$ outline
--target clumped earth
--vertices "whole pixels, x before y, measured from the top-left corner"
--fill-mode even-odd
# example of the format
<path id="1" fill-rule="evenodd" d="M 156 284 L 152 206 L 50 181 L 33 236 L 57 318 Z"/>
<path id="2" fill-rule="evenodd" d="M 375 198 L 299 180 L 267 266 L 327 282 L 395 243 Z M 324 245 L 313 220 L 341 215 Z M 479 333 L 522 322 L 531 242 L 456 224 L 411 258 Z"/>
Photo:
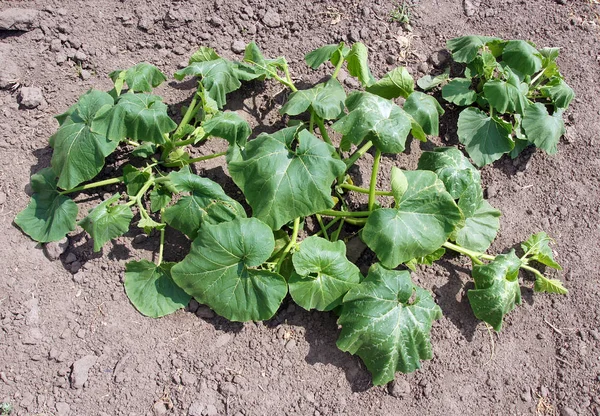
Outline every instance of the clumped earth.
<path id="1" fill-rule="evenodd" d="M 0 282 L 0 406 L 0 414 L 11 406 L 16 415 L 232 415 L 515 414 L 600 415 L 600 305 L 598 248 L 600 239 L 600 106 L 599 3 L 594 0 L 467 1 L 423 0 L 395 4 L 391 2 L 263 2 L 244 0 L 226 2 L 171 2 L 159 0 L 151 3 L 63 1 L 0 2 L 0 208 L 2 227 L 0 258 L 5 270 Z M 525 282 L 524 304 L 507 316 L 502 333 L 491 333 L 473 315 L 465 295 L 470 283 L 467 260 L 455 256 L 412 274 L 417 283 L 431 290 L 444 315 L 432 328 L 433 359 L 412 375 L 397 374 L 395 382 L 376 388 L 360 360 L 336 349 L 337 322 L 333 314 L 310 313 L 287 303 L 269 322 L 234 324 L 215 316 L 211 310 L 192 301 L 186 309 L 158 320 L 143 317 L 129 304 L 122 285 L 125 262 L 150 257 L 158 242 L 132 232 L 94 254 L 92 242 L 80 228 L 61 244 L 37 245 L 13 225 L 14 215 L 25 207 L 30 175 L 49 165 L 51 151 L 47 140 L 58 126 L 52 115 L 64 112 L 87 88 L 110 89 L 109 72 L 146 60 L 172 75 L 198 46 L 210 46 L 229 58 L 239 57 L 244 45 L 254 39 L 268 56 L 288 56 L 298 86 L 315 84 L 324 73 L 307 69 L 302 56 L 325 43 L 362 41 L 369 46 L 371 70 L 379 77 L 397 65 L 405 65 L 414 77 L 441 73 L 449 63 L 445 40 L 467 34 L 491 35 L 506 39 L 527 39 L 543 46 L 561 47 L 560 69 L 577 96 L 565 116 L 568 128 L 555 156 L 530 150 L 514 161 L 505 157 L 481 170 L 488 200 L 502 212 L 501 231 L 490 252 L 505 252 L 534 232 L 545 231 L 556 239 L 555 256 L 565 269 L 559 275 L 570 291 L 568 296 L 534 295 L 530 282 Z M 285 98 L 278 85 L 257 83 L 231 96 L 231 108 L 248 119 L 256 133 L 279 127 L 281 119 L 277 112 Z M 177 87 L 160 90 L 175 115 L 193 92 L 194 84 L 172 82 Z M 456 111 L 448 107 L 439 138 L 432 138 L 433 143 L 456 145 Z M 415 169 L 419 145 L 413 142 L 410 153 L 384 159 L 383 173 L 393 166 Z M 218 159 L 203 165 L 206 176 L 223 176 L 222 164 Z M 363 261 L 370 257 L 358 243 L 351 254 Z M 170 246 L 164 255 L 177 258 L 182 247 Z M 339 77 L 349 88 L 359 87 L 343 72 Z M 363 168 L 354 174 L 368 175 L 368 157 Z M 92 193 L 88 196 L 96 200 L 104 196 Z"/>

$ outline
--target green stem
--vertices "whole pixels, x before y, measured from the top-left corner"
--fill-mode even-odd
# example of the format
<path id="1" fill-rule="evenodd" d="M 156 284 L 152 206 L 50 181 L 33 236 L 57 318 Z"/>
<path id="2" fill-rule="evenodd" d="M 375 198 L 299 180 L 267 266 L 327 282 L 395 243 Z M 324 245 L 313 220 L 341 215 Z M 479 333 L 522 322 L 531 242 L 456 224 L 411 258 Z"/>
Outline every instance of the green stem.
<path id="1" fill-rule="evenodd" d="M 179 134 L 186 124 L 188 124 L 191 119 L 197 112 L 202 104 L 203 102 L 197 103 L 198 99 L 198 95 L 195 93 L 189 106 L 180 123 L 177 128 L 173 134 L 175 136 Z"/>
<path id="2" fill-rule="evenodd" d="M 339 55 L 340 55 L 338 63 L 336 66 L 332 75 L 332 78 L 337 78 L 338 75 L 343 65 L 344 61 L 341 50 L 340 52 L 339 50 Z M 342 47 L 343 49 L 343 45 L 342 43 Z"/>
<path id="3" fill-rule="evenodd" d="M 215 158 L 223 156 L 225 156 L 227 152 L 219 152 L 221 153 L 216 153 L 208 155 L 198 157 L 190 159 L 186 161 L 181 161 L 163 164 L 164 167 L 179 167 L 183 162 L 185 165 L 189 165 L 198 162 Z"/>
<path id="4" fill-rule="evenodd" d="M 91 189 L 104 186 L 121 183 L 124 178 L 122 177 L 117 177 L 108 179 L 87 184 L 83 185 L 67 190 L 59 192 L 60 195 L 65 195 L 71 193 L 78 192 L 84 190 Z"/>
<path id="5" fill-rule="evenodd" d="M 337 217 L 332 220 L 326 225 L 325 224 L 324 230 L 322 230 L 316 233 L 315 235 L 319 236 L 319 235 L 323 234 L 323 231 L 326 231 L 333 227 L 336 223 L 342 219 L 341 217 Z"/>
<path id="6" fill-rule="evenodd" d="M 362 226 L 366 224 L 367 220 L 367 218 L 344 218 L 344 221 L 351 225 Z"/>
<path id="7" fill-rule="evenodd" d="M 295 244 L 298 236 L 299 231 L 300 217 L 297 217 L 294 221 L 293 229 L 291 238 L 289 242 L 282 253 L 277 263 L 275 271 L 276 270 L 278 273 L 287 255 Z"/>
<path id="8" fill-rule="evenodd" d="M 288 66 L 286 61 L 284 68 L 284 72 L 286 77 L 287 83 L 286 85 L 294 92 L 298 91 L 297 90 L 297 89 L 293 83 L 292 79 L 291 78 Z"/>
<path id="9" fill-rule="evenodd" d="M 188 139 L 180 141 L 175 142 L 174 145 L 176 147 L 182 147 L 191 144 L 196 144 L 207 139 L 208 139 L 208 135 L 206 135 L 199 139 L 198 140 L 195 134 L 193 134 L 197 131 L 194 131 L 190 136 Z"/>
<path id="10" fill-rule="evenodd" d="M 160 266 L 162 262 L 163 258 L 164 245 L 165 237 L 165 228 L 167 227 L 163 227 L 160 231 L 160 240 L 158 258 L 157 262 L 157 266 Z M 161 219 L 164 212 L 164 208 L 160 210 L 161 214 Z"/>
<path id="11" fill-rule="evenodd" d="M 330 139 L 327 131 L 324 124 L 324 120 L 320 117 L 316 116 L 316 122 L 319 128 L 322 137 L 325 142 L 332 146 L 334 146 L 333 145 Z M 312 111 L 311 113 L 311 118 L 312 116 Z"/>
<path id="12" fill-rule="evenodd" d="M 344 184 L 339 185 L 339 187 L 345 189 L 361 193 L 367 194 L 371 191 L 369 189 L 360 187 L 357 186 L 344 183 Z M 387 196 L 393 196 L 393 193 L 390 191 L 382 191 L 376 190 L 374 195 Z"/>
<path id="13" fill-rule="evenodd" d="M 126 141 L 125 139 L 125 143 L 134 147 L 137 147 L 141 145 L 139 143 L 132 140 L 127 139 Z"/>
<path id="14" fill-rule="evenodd" d="M 347 169 L 351 167 L 356 161 L 370 149 L 373 145 L 372 141 L 368 141 L 367 143 L 360 148 L 353 154 L 347 159 L 343 161 L 346 163 Z"/>
<path id="15" fill-rule="evenodd" d="M 381 156 L 381 151 L 377 148 L 373 164 L 372 172 L 370 181 L 368 206 L 369 212 L 373 210 L 375 202 L 375 191 Z"/>
<path id="16" fill-rule="evenodd" d="M 348 211 L 348 212 L 332 210 L 324 210 L 317 213 L 320 215 L 325 216 L 340 217 L 344 218 L 351 217 L 368 217 L 371 213 L 371 211 L 351 211 L 353 212 Z"/>
<path id="17" fill-rule="evenodd" d="M 310 112 L 309 128 L 309 132 L 312 134 L 314 130 L 314 124 L 315 114 L 313 109 L 311 107 Z"/>
<path id="18" fill-rule="evenodd" d="M 329 240 L 329 235 L 328 237 L 327 229 L 323 223 L 321 215 L 317 214 L 315 214 L 315 216 L 320 227 L 323 235 L 325 239 Z"/>
<path id="19" fill-rule="evenodd" d="M 471 258 L 474 263 L 479 264 L 484 264 L 480 259 L 491 261 L 495 260 L 496 257 L 482 253 L 470 250 L 452 243 L 446 241 L 442 246 L 446 248 L 459 253 L 467 256 Z"/>
<path id="20" fill-rule="evenodd" d="M 530 86 L 534 86 L 535 87 L 536 82 L 539 80 L 544 73 L 546 68 L 543 68 L 530 82 Z"/>
<path id="21" fill-rule="evenodd" d="M 344 224 L 347 220 L 348 219 L 342 218 L 338 227 L 334 233 L 333 232 L 331 241 L 337 241 L 338 239 Z"/>

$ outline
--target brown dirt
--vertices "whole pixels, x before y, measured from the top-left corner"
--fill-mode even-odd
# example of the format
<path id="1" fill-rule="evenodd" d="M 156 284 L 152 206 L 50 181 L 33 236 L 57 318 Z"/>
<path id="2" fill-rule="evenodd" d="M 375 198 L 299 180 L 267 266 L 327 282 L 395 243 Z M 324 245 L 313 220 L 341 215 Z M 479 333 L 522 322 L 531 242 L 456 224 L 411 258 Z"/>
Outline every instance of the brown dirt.
<path id="1" fill-rule="evenodd" d="M 320 415 L 527 414 L 600 415 L 600 300 L 599 291 L 600 191 L 599 187 L 600 75 L 598 1 L 502 0 L 468 1 L 474 14 L 467 16 L 461 0 L 414 0 L 410 34 L 388 18 L 393 2 L 270 1 L 268 8 L 256 0 L 167 2 L 97 1 L 1 1 L 0 8 L 25 7 L 40 10 L 38 27 L 28 32 L 0 32 L 0 44 L 20 70 L 19 84 L 42 88 L 46 103 L 30 110 L 18 105 L 18 92 L 0 90 L 0 259 L 5 271 L 0 279 L 0 402 L 12 403 L 16 415 Z M 212 46 L 230 58 L 237 57 L 229 48 L 234 40 L 256 40 L 267 56 L 286 55 L 299 82 L 316 82 L 325 72 L 312 73 L 302 63 L 303 54 L 319 46 L 343 40 L 361 40 L 369 46 L 372 70 L 378 77 L 397 64 L 407 65 L 415 77 L 437 70 L 434 66 L 447 39 L 470 33 L 532 40 L 539 46 L 561 46 L 560 68 L 578 96 L 565 116 L 568 128 L 555 157 L 536 150 L 514 161 L 505 158 L 482 170 L 489 201 L 503 212 L 501 232 L 491 251 L 505 251 L 534 232 L 545 230 L 556 239 L 555 252 L 564 269 L 560 276 L 570 291 L 568 296 L 533 295 L 530 281 L 524 282 L 524 304 L 509 315 L 501 334 L 491 334 L 473 316 L 466 297 L 469 263 L 453 256 L 414 275 L 416 282 L 432 290 L 445 315 L 432 329 L 434 358 L 412 375 L 398 374 L 391 386 L 371 387 L 369 374 L 358 359 L 336 349 L 337 328 L 334 315 L 308 312 L 288 304 L 268 323 L 231 324 L 200 307 L 198 315 L 185 310 L 158 320 L 142 317 L 128 302 L 121 281 L 126 260 L 151 257 L 155 241 L 129 235 L 105 247 L 103 256 L 94 254 L 87 236 L 80 230 L 72 235 L 60 261 L 49 262 L 41 248 L 13 226 L 14 216 L 26 206 L 29 175 L 48 165 L 51 152 L 46 140 L 58 126 L 51 116 L 62 112 L 90 87 L 109 89 L 108 72 L 146 60 L 170 74 L 200 45 Z M 249 89 L 233 96 L 239 110 L 267 114 L 252 124 L 261 132 L 279 121 L 275 111 L 283 99 L 277 86 L 254 86 L 262 90 L 255 102 Z M 74 363 L 87 356 L 90 366 L 83 388 L 73 389 L 68 381 Z M 385 159 L 383 173 L 392 165 L 414 167 L 419 146 L 413 142 L 411 154 Z M 160 88 L 170 105 L 188 100 L 191 90 Z M 436 143 L 457 143 L 455 128 L 448 118 Z M 208 174 L 221 174 L 220 161 L 204 166 Z M 170 247 L 169 257 L 181 256 L 181 247 Z M 79 66 L 65 58 L 78 52 Z"/>

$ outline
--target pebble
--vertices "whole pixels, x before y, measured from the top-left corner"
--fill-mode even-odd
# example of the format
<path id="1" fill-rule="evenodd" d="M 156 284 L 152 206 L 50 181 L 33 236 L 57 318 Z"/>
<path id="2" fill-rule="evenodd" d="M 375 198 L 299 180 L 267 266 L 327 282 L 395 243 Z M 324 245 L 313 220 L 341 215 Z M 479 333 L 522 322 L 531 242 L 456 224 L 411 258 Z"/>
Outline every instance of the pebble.
<path id="1" fill-rule="evenodd" d="M 195 385 L 197 380 L 196 376 L 191 373 L 187 371 L 183 371 L 180 378 L 181 380 L 181 384 L 185 385 L 186 386 L 191 386 Z"/>
<path id="2" fill-rule="evenodd" d="M 196 311 L 195 314 L 200 318 L 207 319 L 211 319 L 215 317 L 215 313 L 209 307 L 204 305 L 200 305 Z"/>
<path id="3" fill-rule="evenodd" d="M 65 237 L 61 240 L 56 242 L 51 242 L 44 244 L 44 252 L 46 256 L 49 260 L 54 261 L 58 260 L 61 255 L 65 252 L 69 244 L 69 241 L 67 237 Z"/>
<path id="4" fill-rule="evenodd" d="M 188 310 L 192 313 L 196 313 L 196 312 L 200 306 L 198 302 L 194 299 L 192 298 L 189 303 L 188 306 Z"/>
<path id="5" fill-rule="evenodd" d="M 469 0 L 464 0 L 463 5 L 464 12 L 467 17 L 470 17 L 474 15 L 477 9 L 478 5 L 476 2 Z"/>
<path id="6" fill-rule="evenodd" d="M 67 60 L 67 57 L 65 53 L 61 52 L 60 52 L 56 54 L 55 61 L 59 65 L 63 63 Z"/>
<path id="7" fill-rule="evenodd" d="M 80 76 L 82 80 L 86 80 L 90 79 L 92 75 L 90 71 L 86 70 L 82 70 L 80 73 Z"/>
<path id="8" fill-rule="evenodd" d="M 62 44 L 61 40 L 57 38 L 58 39 L 53 39 L 50 44 L 50 50 L 54 52 L 58 52 L 62 50 Z"/>
<path id="9" fill-rule="evenodd" d="M 73 253 L 68 253 L 65 258 L 64 262 L 66 263 L 64 264 L 70 264 L 77 260 L 77 256 Z"/>
<path id="10" fill-rule="evenodd" d="M 147 31 L 151 29 L 153 24 L 153 22 L 151 19 L 143 17 L 138 22 L 138 28 L 142 30 Z"/>
<path id="11" fill-rule="evenodd" d="M 202 416 L 202 413 L 205 408 L 205 406 L 202 402 L 195 401 L 189 406 L 187 415 L 190 416 Z"/>
<path id="12" fill-rule="evenodd" d="M 402 399 L 409 395 L 411 391 L 411 387 L 409 383 L 404 379 L 396 379 L 396 380 L 388 384 L 388 390 L 389 394 L 396 398 Z"/>
<path id="13" fill-rule="evenodd" d="M 215 27 L 219 27 L 223 26 L 224 22 L 224 20 L 217 16 L 211 16 L 208 20 L 208 21 L 211 25 Z"/>
<path id="14" fill-rule="evenodd" d="M 37 27 L 36 23 L 39 11 L 34 9 L 14 8 L 9 8 L 0 12 L 0 30 L 11 31 L 28 31 Z"/>
<path id="15" fill-rule="evenodd" d="M 282 25 L 281 16 L 273 9 L 269 9 L 264 15 L 262 20 L 264 24 L 268 27 L 273 28 L 277 28 L 281 26 Z"/>
<path id="16" fill-rule="evenodd" d="M 560 416 L 577 416 L 578 414 L 576 411 L 571 408 L 567 407 L 564 407 L 560 412 Z"/>
<path id="17" fill-rule="evenodd" d="M 5 193 L 4 192 L 0 192 L 0 205 L 4 205 L 2 204 L 6 203 L 7 197 Z"/>
<path id="18" fill-rule="evenodd" d="M 55 406 L 56 407 L 57 415 L 58 416 L 66 416 L 70 414 L 70 405 L 64 402 L 57 402 Z"/>
<path id="19" fill-rule="evenodd" d="M 37 107 L 45 103 L 45 100 L 41 89 L 36 87 L 22 87 L 20 94 L 20 103 L 24 108 L 32 109 Z"/>
<path id="20" fill-rule="evenodd" d="M 449 62 L 451 57 L 450 56 L 446 51 L 441 50 L 435 52 L 429 57 L 429 61 L 434 67 L 439 68 L 446 66 L 448 62 Z"/>
<path id="21" fill-rule="evenodd" d="M 293 339 L 292 339 L 288 341 L 285 346 L 288 351 L 291 351 L 295 349 L 296 347 L 296 341 Z"/>
<path id="22" fill-rule="evenodd" d="M 78 360 L 73 363 L 70 378 L 72 388 L 81 389 L 88 380 L 88 372 L 91 367 L 97 362 L 97 357 L 94 355 L 87 355 Z"/>
<path id="23" fill-rule="evenodd" d="M 231 47 L 232 52 L 239 54 L 243 53 L 245 50 L 246 45 L 244 41 L 242 40 L 236 40 L 232 42 Z"/>
<path id="24" fill-rule="evenodd" d="M 70 265 L 70 269 L 71 273 L 76 274 L 81 269 L 82 265 L 83 264 L 79 261 L 75 261 Z"/>
<path id="25" fill-rule="evenodd" d="M 82 62 L 87 60 L 87 55 L 82 51 L 77 51 L 74 55 L 75 60 Z"/>
<path id="26" fill-rule="evenodd" d="M 529 388 L 527 388 L 520 396 L 522 401 L 527 402 L 531 402 L 532 398 Z"/>
<path id="27" fill-rule="evenodd" d="M 159 416 L 165 415 L 167 414 L 169 409 L 168 408 L 166 403 L 162 401 L 159 401 L 154 404 L 153 409 L 154 415 Z"/>

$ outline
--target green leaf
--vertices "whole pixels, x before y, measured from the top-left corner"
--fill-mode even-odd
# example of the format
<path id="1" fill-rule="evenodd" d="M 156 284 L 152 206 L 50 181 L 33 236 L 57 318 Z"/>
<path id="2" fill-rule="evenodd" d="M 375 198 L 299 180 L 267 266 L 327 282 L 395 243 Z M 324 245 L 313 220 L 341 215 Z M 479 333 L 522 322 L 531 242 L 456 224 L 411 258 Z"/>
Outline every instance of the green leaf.
<path id="1" fill-rule="evenodd" d="M 174 281 L 200 303 L 207 305 L 220 315 L 232 321 L 266 320 L 273 316 L 287 293 L 287 284 L 284 278 L 278 274 L 265 270 L 255 269 L 268 259 L 274 248 L 274 240 L 272 231 L 267 225 L 255 218 L 238 218 L 232 221 L 215 225 L 207 224 L 202 227 L 192 245 L 190 252 L 183 261 L 173 267 L 172 274 Z"/>
<path id="2" fill-rule="evenodd" d="M 346 150 L 350 147 L 350 143 L 358 145 L 364 140 L 372 140 L 377 149 L 385 153 L 399 153 L 404 151 L 406 139 L 411 129 L 411 117 L 403 110 L 391 101 L 367 92 L 354 92 L 347 97 L 346 103 L 349 113 L 333 124 L 332 128 L 343 135 L 342 148 Z"/>
<path id="3" fill-rule="evenodd" d="M 138 169 L 133 166 L 128 164 L 123 169 L 123 180 L 126 186 L 127 190 L 127 194 L 130 196 L 136 196 L 146 183 L 150 177 L 150 173 Z"/>
<path id="4" fill-rule="evenodd" d="M 168 205 L 172 198 L 172 194 L 170 190 L 163 186 L 156 185 L 154 189 L 150 192 L 151 212 L 155 212 L 159 211 L 164 208 Z"/>
<path id="5" fill-rule="evenodd" d="M 392 192 L 397 205 L 408 188 L 408 183 L 407 179 L 402 170 L 394 166 L 393 165 L 391 172 L 391 184 Z"/>
<path id="6" fill-rule="evenodd" d="M 187 76 L 196 76 L 201 78 L 201 82 L 209 96 L 217 103 L 218 108 L 222 108 L 226 102 L 226 94 L 237 90 L 241 85 L 237 75 L 236 70 L 232 63 L 224 59 L 221 58 L 208 61 L 193 62 L 187 67 L 175 72 L 174 77 L 178 80 L 182 80 Z"/>
<path id="7" fill-rule="evenodd" d="M 490 105 L 499 113 L 507 113 L 517 112 L 522 114 L 529 102 L 521 90 L 521 84 L 519 78 L 511 71 L 507 69 L 508 74 L 508 80 L 493 79 L 486 82 L 483 87 L 484 94 Z"/>
<path id="8" fill-rule="evenodd" d="M 394 209 L 377 209 L 371 213 L 362 232 L 362 238 L 369 248 L 375 252 L 383 265 L 392 269 L 402 263 L 417 257 L 425 256 L 440 248 L 463 219 L 461 213 L 450 194 L 446 190 L 443 184 L 433 172 L 423 171 L 403 171 L 408 183 L 408 188 Z"/>
<path id="9" fill-rule="evenodd" d="M 465 147 L 469 155 L 477 166 L 481 167 L 497 160 L 504 154 L 509 152 L 514 148 L 514 143 L 510 136 L 512 132 L 512 125 L 495 117 L 491 117 L 478 109 L 470 107 L 462 111 L 459 116 L 458 123 L 458 134 L 459 140 Z"/>
<path id="10" fill-rule="evenodd" d="M 222 138 L 228 141 L 232 145 L 245 146 L 247 140 L 251 133 L 251 129 L 248 123 L 240 116 L 235 112 L 219 112 L 213 116 L 210 120 L 204 122 L 202 126 L 206 134 Z"/>
<path id="11" fill-rule="evenodd" d="M 344 56 L 344 49 L 348 48 L 345 48 L 343 43 L 338 44 L 329 44 L 312 51 L 305 55 L 305 60 L 308 66 L 313 69 L 317 69 L 319 66 L 328 61 L 335 61 L 334 65 L 339 62 L 340 56 Z"/>
<path id="12" fill-rule="evenodd" d="M 331 196 L 331 186 L 336 177 L 345 172 L 345 164 L 332 156 L 335 148 L 318 139 L 306 130 L 297 131 L 294 126 L 279 131 L 271 135 L 263 134 L 248 143 L 241 155 L 242 160 L 229 160 L 229 171 L 234 181 L 242 190 L 253 211 L 253 215 L 266 223 L 275 230 L 295 218 L 310 215 L 333 206 L 333 200 Z"/>
<path id="13" fill-rule="evenodd" d="M 468 106 L 475 102 L 477 97 L 477 93 L 471 89 L 472 80 L 465 78 L 456 78 L 451 81 L 442 87 L 442 97 L 447 101 L 460 106 Z"/>
<path id="14" fill-rule="evenodd" d="M 132 151 L 132 155 L 141 158 L 148 158 L 152 156 L 156 153 L 157 149 L 157 145 L 153 143 L 149 142 L 145 143 L 144 143 L 139 146 L 135 147 Z"/>
<path id="15" fill-rule="evenodd" d="M 220 59 L 220 57 L 213 48 L 201 46 L 198 50 L 194 52 L 190 58 L 188 63 L 191 64 L 195 62 L 204 62 L 216 60 Z"/>
<path id="16" fill-rule="evenodd" d="M 164 144 L 166 141 L 164 135 L 176 129 L 177 125 L 167 114 L 168 107 L 162 102 L 162 98 L 158 96 L 149 94 L 130 94 L 129 93 L 121 96 L 117 105 L 122 107 L 125 112 L 125 120 L 127 132 L 127 137 L 142 142 L 151 142 L 157 144 Z"/>
<path id="17" fill-rule="evenodd" d="M 365 45 L 361 41 L 353 44 L 350 51 L 346 57 L 348 73 L 352 76 L 357 77 L 363 87 L 368 87 L 375 83 L 376 79 L 372 75 L 368 66 L 368 51 Z"/>
<path id="18" fill-rule="evenodd" d="M 495 239 L 500 226 L 499 218 L 502 213 L 493 207 L 485 200 L 481 200 L 478 208 L 471 216 L 466 216 L 465 226 L 457 231 L 456 239 L 456 243 L 461 246 L 468 249 L 484 253 Z"/>
<path id="19" fill-rule="evenodd" d="M 403 109 L 417 121 L 427 135 L 439 136 L 439 117 L 444 114 L 444 111 L 438 102 L 435 98 L 421 92 L 415 91 L 409 95 L 404 104 Z"/>
<path id="20" fill-rule="evenodd" d="M 554 241 L 543 231 L 529 237 L 525 242 L 521 244 L 521 247 L 525 253 L 525 256 L 547 266 L 558 270 L 562 270 L 562 267 L 554 259 L 553 252 L 549 245 L 549 243 Z"/>
<path id="21" fill-rule="evenodd" d="M 426 75 L 418 79 L 416 83 L 423 91 L 428 91 L 444 83 L 448 80 L 450 75 L 448 70 L 441 74 L 436 76 Z"/>
<path id="22" fill-rule="evenodd" d="M 513 71 L 515 71 L 521 75 L 533 75 L 542 69 L 542 56 L 536 48 L 526 41 L 520 40 L 509 40 L 506 44 L 503 50 L 502 59 Z"/>
<path id="23" fill-rule="evenodd" d="M 539 292 L 559 294 L 568 294 L 568 290 L 564 287 L 561 281 L 557 279 L 550 279 L 536 275 L 536 279 L 534 285 L 534 291 Z"/>
<path id="24" fill-rule="evenodd" d="M 459 149 L 452 147 L 435 148 L 434 151 L 427 151 L 423 152 L 418 162 L 418 169 L 425 170 L 429 170 L 435 172 L 444 184 L 446 189 L 454 199 L 458 199 L 474 184 L 480 185 L 480 173 L 468 160 Z"/>
<path id="25" fill-rule="evenodd" d="M 154 318 L 165 316 L 185 307 L 189 303 L 191 296 L 185 293 L 181 288 L 176 285 L 171 276 L 171 269 L 175 263 L 161 263 L 160 267 L 153 263 L 146 260 L 127 262 L 124 283 L 125 290 L 131 302 L 139 312 L 147 316 Z"/>
<path id="26" fill-rule="evenodd" d="M 402 97 L 407 98 L 414 90 L 414 80 L 405 67 L 398 67 L 384 75 L 384 77 L 366 88 L 366 91 L 387 99 Z"/>
<path id="27" fill-rule="evenodd" d="M 484 36 L 470 35 L 452 39 L 447 41 L 447 47 L 452 53 L 453 58 L 456 62 L 469 63 L 474 60 L 482 46 L 491 41 L 500 40 L 497 38 Z"/>
<path id="28" fill-rule="evenodd" d="M 565 134 L 564 122 L 562 118 L 562 110 L 557 110 L 553 115 L 549 115 L 545 106 L 541 103 L 536 103 L 530 105 L 525 109 L 522 122 L 522 126 L 529 142 L 551 154 L 557 153 L 557 146 L 561 136 Z"/>
<path id="29" fill-rule="evenodd" d="M 280 57 L 275 59 L 266 59 L 254 41 L 252 41 L 245 47 L 244 61 L 252 65 L 251 70 L 254 76 L 260 77 L 262 79 L 271 79 L 279 70 L 283 70 L 287 67 L 287 63 L 284 57 Z"/>
<path id="30" fill-rule="evenodd" d="M 19 212 L 14 221 L 22 230 L 34 240 L 42 243 L 60 240 L 76 228 L 76 219 L 78 212 L 77 204 L 69 198 L 60 194 L 57 189 L 57 178 L 52 168 L 46 168 L 31 176 L 31 187 L 34 192 L 29 203 L 26 208 Z"/>
<path id="31" fill-rule="evenodd" d="M 113 81 L 118 94 L 120 95 L 122 84 L 118 85 L 118 80 L 121 79 L 125 81 L 130 91 L 137 92 L 151 92 L 153 88 L 157 87 L 166 80 L 165 75 L 155 66 L 146 62 L 142 62 L 125 70 L 117 70 L 110 73 L 109 76 Z"/>
<path id="32" fill-rule="evenodd" d="M 344 89 L 335 78 L 331 78 L 325 83 L 318 84 L 312 88 L 305 90 L 300 90 L 292 93 L 286 103 L 280 110 L 280 114 L 287 114 L 292 116 L 300 114 L 306 111 L 312 106 L 316 115 L 324 119 L 335 119 L 343 112 L 346 95 Z"/>
<path id="33" fill-rule="evenodd" d="M 406 268 L 407 266 L 411 271 L 416 271 L 416 266 L 420 264 L 427 265 L 433 265 L 434 262 L 442 258 L 446 252 L 446 251 L 443 247 L 438 249 L 432 253 L 428 255 L 412 259 L 405 263 Z"/>
<path id="34" fill-rule="evenodd" d="M 79 222 L 79 225 L 90 234 L 94 241 L 93 251 L 98 252 L 105 243 L 124 234 L 129 230 L 129 226 L 134 214 L 128 206 L 120 204 L 113 205 L 120 199 L 120 194 L 116 194 L 104 201 L 90 211 L 88 215 Z"/>
<path id="35" fill-rule="evenodd" d="M 469 290 L 467 294 L 472 308 L 476 317 L 488 323 L 497 331 L 501 331 L 503 317 L 514 309 L 516 305 L 521 303 L 521 294 L 518 279 L 518 271 L 522 263 L 512 250 L 507 254 L 503 254 L 496 256 L 495 260 L 485 265 L 474 265 L 472 273 L 476 288 Z"/>
<path id="36" fill-rule="evenodd" d="M 140 221 L 137 223 L 137 227 L 143 229 L 146 234 L 150 235 L 153 230 L 161 230 L 165 228 L 166 224 L 157 222 L 147 215 L 142 215 Z"/>
<path id="37" fill-rule="evenodd" d="M 289 279 L 289 293 L 298 305 L 307 310 L 316 309 L 320 311 L 329 311 L 341 304 L 342 298 L 351 288 L 361 281 L 360 269 L 346 258 L 346 245 L 341 241 L 331 242 L 316 236 L 312 236 L 303 240 L 298 251 L 293 254 L 292 259 L 295 271 Z"/>
<path id="38" fill-rule="evenodd" d="M 396 371 L 408 373 L 420 368 L 420 360 L 431 359 L 433 354 L 430 342 L 430 334 L 432 322 L 441 317 L 441 309 L 435 304 L 430 293 L 412 283 L 409 272 L 405 271 L 388 270 L 376 263 L 370 269 L 367 278 L 359 285 L 349 291 L 344 298 L 342 312 L 338 322 L 342 327 L 337 343 L 338 347 L 343 351 L 360 356 L 373 377 L 373 385 L 382 385 L 393 380 Z"/>
<path id="39" fill-rule="evenodd" d="M 58 187 L 65 189 L 71 189 L 83 182 L 94 178 L 100 171 L 104 165 L 104 159 L 115 150 L 118 145 L 118 141 L 113 141 L 101 134 L 92 131 L 91 126 L 97 114 L 105 114 L 106 110 L 114 104 L 113 98 L 109 94 L 95 90 L 91 90 L 82 96 L 56 133 L 50 139 L 50 144 L 54 149 L 51 162 L 52 168 L 59 178 Z"/>
<path id="40" fill-rule="evenodd" d="M 125 139 L 127 131 L 124 119 L 126 117 L 122 107 L 108 104 L 103 106 L 96 114 L 90 125 L 90 130 L 94 133 L 101 135 L 116 143 L 117 143 Z"/>
<path id="41" fill-rule="evenodd" d="M 566 109 L 569 105 L 575 95 L 574 92 L 568 84 L 558 77 L 554 77 L 545 85 L 540 88 L 542 95 L 551 99 L 554 105 L 555 110 L 562 109 Z"/>
<path id="42" fill-rule="evenodd" d="M 218 184 L 207 178 L 201 177 L 192 173 L 188 165 L 177 171 L 168 174 L 172 184 L 178 192 L 186 192 L 190 194 L 180 198 L 175 205 L 165 209 L 163 217 L 167 224 L 183 232 L 191 239 L 196 238 L 198 230 L 203 224 L 216 224 L 232 220 L 238 217 L 246 217 L 245 211 L 239 203 L 228 196 Z"/>

